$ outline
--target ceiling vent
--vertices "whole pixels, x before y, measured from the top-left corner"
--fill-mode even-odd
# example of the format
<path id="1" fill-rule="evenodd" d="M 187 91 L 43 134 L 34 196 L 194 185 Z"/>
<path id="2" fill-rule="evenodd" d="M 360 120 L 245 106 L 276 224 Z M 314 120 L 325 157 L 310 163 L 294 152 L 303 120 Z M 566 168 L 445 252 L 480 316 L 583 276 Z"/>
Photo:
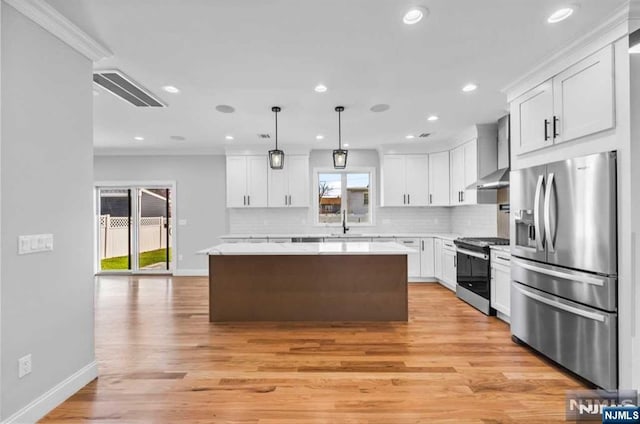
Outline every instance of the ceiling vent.
<path id="1" fill-rule="evenodd" d="M 422 133 L 417 137 L 421 138 L 425 138 L 429 137 L 431 133 Z"/>
<path id="2" fill-rule="evenodd" d="M 266 133 L 260 133 L 262 134 L 258 134 L 258 138 L 263 139 L 270 139 L 270 134 Z"/>
<path id="3" fill-rule="evenodd" d="M 166 105 L 155 97 L 125 74 L 117 70 L 103 70 L 93 72 L 93 81 L 116 96 L 138 107 L 166 107 Z"/>

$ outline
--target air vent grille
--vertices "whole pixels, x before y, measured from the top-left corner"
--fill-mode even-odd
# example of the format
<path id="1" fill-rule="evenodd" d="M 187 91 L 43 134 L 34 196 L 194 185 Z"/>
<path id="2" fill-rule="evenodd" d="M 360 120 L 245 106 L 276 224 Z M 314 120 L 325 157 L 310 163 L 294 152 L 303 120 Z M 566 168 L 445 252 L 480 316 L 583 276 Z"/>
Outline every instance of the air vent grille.
<path id="1" fill-rule="evenodd" d="M 266 133 L 260 133 L 259 135 L 258 133 L 258 138 L 263 139 L 271 139 L 270 134 Z"/>
<path id="2" fill-rule="evenodd" d="M 94 82 L 118 97 L 138 107 L 165 107 L 166 105 L 143 88 L 122 72 L 115 70 L 110 70 L 106 71 L 98 71 L 94 72 L 93 77 Z"/>
<path id="3" fill-rule="evenodd" d="M 421 138 L 425 138 L 429 137 L 431 133 L 422 133 L 417 137 Z"/>

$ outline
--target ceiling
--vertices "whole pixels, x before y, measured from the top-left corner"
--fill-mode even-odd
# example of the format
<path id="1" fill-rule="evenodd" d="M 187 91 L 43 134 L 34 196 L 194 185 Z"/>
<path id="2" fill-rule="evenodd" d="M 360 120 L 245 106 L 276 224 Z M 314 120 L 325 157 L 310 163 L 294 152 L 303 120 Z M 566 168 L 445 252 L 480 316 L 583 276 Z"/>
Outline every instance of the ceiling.
<path id="1" fill-rule="evenodd" d="M 273 104 L 283 107 L 279 117 L 279 138 L 282 149 L 304 146 L 333 149 L 337 144 L 336 104 L 346 106 L 342 116 L 343 142 L 349 143 L 349 149 L 375 148 L 381 145 L 417 145 L 442 141 L 475 123 L 493 122 L 507 111 L 506 96 L 499 90 L 545 58 L 609 17 L 625 0 L 579 0 L 577 13 L 564 22 L 549 25 L 545 19 L 564 3 L 560 0 L 266 0 L 48 0 L 58 10 L 113 52 L 113 57 L 95 63 L 95 69 L 120 69 L 170 105 L 166 108 L 136 108 L 96 86 L 94 117 L 94 143 L 98 152 L 221 152 L 226 147 L 251 145 L 271 147 L 273 143 Z M 402 24 L 402 16 L 409 6 L 418 2 L 429 9 L 430 16 L 413 26 Z M 236 113 L 222 114 L 214 109 L 219 103 L 234 106 Z M 369 107 L 382 102 L 392 107 L 384 113 L 372 113 Z M 479 85 L 476 91 L 464 94 L 460 89 L 470 81 Z M 406 140 L 406 134 L 432 133 L 429 138 Z M 172 84 L 182 91 L 171 95 L 160 88 Z M 328 91 L 319 95 L 313 89 L 319 82 L 327 85 Z M 258 133 L 271 133 L 272 140 L 259 140 Z M 431 113 L 441 117 L 434 123 L 426 120 Z M 171 136 L 185 137 L 183 141 L 171 140 Z M 326 137 L 321 141 L 315 140 L 318 133 Z"/>

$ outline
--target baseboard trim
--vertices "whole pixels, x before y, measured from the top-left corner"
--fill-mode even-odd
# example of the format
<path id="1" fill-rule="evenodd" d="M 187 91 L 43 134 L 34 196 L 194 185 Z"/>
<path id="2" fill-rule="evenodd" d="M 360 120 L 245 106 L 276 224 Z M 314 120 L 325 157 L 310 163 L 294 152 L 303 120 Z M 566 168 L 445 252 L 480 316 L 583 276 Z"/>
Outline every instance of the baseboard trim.
<path id="1" fill-rule="evenodd" d="M 18 411 L 1 423 L 4 424 L 14 424 L 35 423 L 83 387 L 98 377 L 98 369 L 97 362 L 93 361 L 70 376 Z"/>
<path id="2" fill-rule="evenodd" d="M 208 269 L 174 269 L 173 274 L 175 276 L 196 276 L 207 277 L 208 275 Z"/>
<path id="3" fill-rule="evenodd" d="M 437 283 L 438 281 L 433 277 L 409 277 L 408 282 L 411 283 Z"/>

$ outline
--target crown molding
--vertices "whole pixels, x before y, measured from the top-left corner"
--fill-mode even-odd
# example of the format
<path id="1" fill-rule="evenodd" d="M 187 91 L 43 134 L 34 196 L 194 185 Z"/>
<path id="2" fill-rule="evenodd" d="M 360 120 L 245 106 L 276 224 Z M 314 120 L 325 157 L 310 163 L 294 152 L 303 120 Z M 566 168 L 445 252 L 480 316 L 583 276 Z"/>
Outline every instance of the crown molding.
<path id="1" fill-rule="evenodd" d="M 2 0 L 7 4 L 11 6 L 28 18 L 94 62 L 114 55 L 110 50 L 91 37 L 68 19 L 45 1 L 43 0 Z"/>
<path id="2" fill-rule="evenodd" d="M 511 101 L 532 87 L 538 85 L 567 67 L 601 48 L 628 34 L 630 13 L 640 10 L 637 4 L 638 0 L 627 1 L 619 7 L 600 24 L 591 31 L 566 45 L 544 60 L 538 65 L 502 89 L 501 92 L 508 96 L 508 101 Z M 590 47 L 590 51 L 586 51 L 585 47 Z"/>

